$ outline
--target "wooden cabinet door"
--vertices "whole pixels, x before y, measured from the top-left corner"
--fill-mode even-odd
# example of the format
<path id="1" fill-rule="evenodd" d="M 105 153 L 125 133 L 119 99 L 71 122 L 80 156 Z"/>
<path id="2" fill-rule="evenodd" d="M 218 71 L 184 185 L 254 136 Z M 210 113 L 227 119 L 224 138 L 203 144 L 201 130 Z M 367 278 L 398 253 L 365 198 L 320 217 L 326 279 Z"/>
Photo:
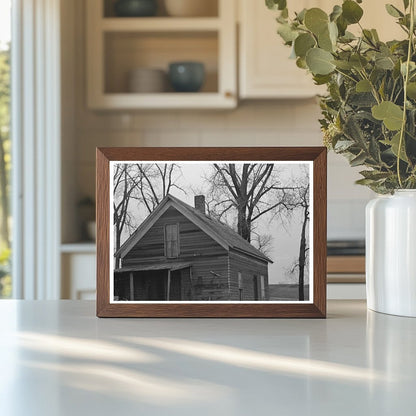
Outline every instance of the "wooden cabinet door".
<path id="1" fill-rule="evenodd" d="M 292 50 L 283 44 L 282 40 L 277 34 L 277 24 L 275 20 L 278 12 L 268 10 L 263 0 L 239 0 L 240 37 L 239 54 L 239 86 L 241 98 L 303 98 L 310 97 L 325 91 L 324 87 L 318 87 L 314 85 L 310 74 L 296 66 L 295 61 L 289 58 Z M 364 27 L 377 29 L 381 40 L 390 40 L 394 38 L 403 38 L 403 33 L 396 23 L 395 19 L 387 14 L 384 3 L 379 0 L 366 0 L 361 5 L 365 12 L 361 23 Z M 289 12 L 299 11 L 304 8 L 319 7 L 329 13 L 335 4 L 342 4 L 342 0 L 298 0 L 289 2 Z M 402 0 L 394 0 L 388 2 L 396 5 L 399 9 L 403 8 Z M 359 31 L 358 24 L 349 28 L 353 33 Z"/>
<path id="2" fill-rule="evenodd" d="M 241 98 L 302 98 L 315 96 L 323 90 L 314 85 L 310 74 L 296 66 L 295 60 L 289 58 L 292 50 L 283 44 L 282 40 L 277 34 L 276 11 L 268 10 L 264 1 L 254 0 L 239 0 L 240 33 L 239 58 L 239 86 Z M 296 10 L 313 7 L 320 7 L 326 10 L 332 9 L 331 0 L 300 0 L 291 3 L 296 3 Z"/>

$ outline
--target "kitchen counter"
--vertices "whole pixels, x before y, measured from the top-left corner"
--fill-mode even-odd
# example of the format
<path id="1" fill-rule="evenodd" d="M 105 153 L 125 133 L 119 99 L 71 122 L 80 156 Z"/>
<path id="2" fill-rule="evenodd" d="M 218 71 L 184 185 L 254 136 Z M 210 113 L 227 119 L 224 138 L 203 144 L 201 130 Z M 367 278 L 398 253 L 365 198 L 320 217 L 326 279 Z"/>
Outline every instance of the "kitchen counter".
<path id="1" fill-rule="evenodd" d="M 101 415 L 267 415 L 271 414 L 290 415 L 415 415 L 416 363 L 416 320 L 368 312 L 364 301 L 329 301 L 327 320 L 201 319 L 99 319 L 95 317 L 95 303 L 87 301 L 0 301 L 0 414 L 5 416 L 28 415 Z"/>

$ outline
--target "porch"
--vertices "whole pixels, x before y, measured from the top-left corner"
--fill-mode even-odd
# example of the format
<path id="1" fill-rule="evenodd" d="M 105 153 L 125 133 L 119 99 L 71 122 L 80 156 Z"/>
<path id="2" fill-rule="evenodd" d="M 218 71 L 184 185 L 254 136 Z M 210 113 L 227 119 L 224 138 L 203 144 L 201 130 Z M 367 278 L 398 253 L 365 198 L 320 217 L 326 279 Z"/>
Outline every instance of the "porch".
<path id="1" fill-rule="evenodd" d="M 122 301 L 175 301 L 192 300 L 192 290 L 191 267 L 191 263 L 166 263 L 164 264 L 152 264 L 123 267 L 114 271 L 114 299 Z"/>

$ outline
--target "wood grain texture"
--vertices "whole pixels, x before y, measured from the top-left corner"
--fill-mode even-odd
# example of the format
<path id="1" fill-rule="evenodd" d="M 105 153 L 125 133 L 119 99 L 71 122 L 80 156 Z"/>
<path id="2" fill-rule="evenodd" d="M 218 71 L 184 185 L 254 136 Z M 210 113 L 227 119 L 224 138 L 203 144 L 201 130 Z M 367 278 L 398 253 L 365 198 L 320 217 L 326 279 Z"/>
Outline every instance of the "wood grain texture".
<path id="1" fill-rule="evenodd" d="M 262 318 L 326 318 L 326 225 L 327 193 L 326 189 L 327 177 L 326 168 L 327 150 L 323 147 L 286 147 L 186 148 L 182 147 L 174 148 L 134 148 L 98 148 L 96 153 L 97 157 L 96 199 L 97 203 L 97 317 L 153 317 Z M 313 161 L 313 182 L 314 190 L 312 198 L 314 210 L 313 225 L 313 259 L 314 277 L 313 304 L 303 304 L 296 302 L 289 304 L 266 303 L 256 304 L 241 303 L 235 304 L 223 303 L 219 304 L 205 303 L 197 304 L 183 303 L 145 304 L 111 304 L 109 300 L 110 288 L 110 249 L 109 244 L 110 222 L 109 190 L 110 181 L 109 161 L 191 161 L 189 160 L 202 161 Z"/>

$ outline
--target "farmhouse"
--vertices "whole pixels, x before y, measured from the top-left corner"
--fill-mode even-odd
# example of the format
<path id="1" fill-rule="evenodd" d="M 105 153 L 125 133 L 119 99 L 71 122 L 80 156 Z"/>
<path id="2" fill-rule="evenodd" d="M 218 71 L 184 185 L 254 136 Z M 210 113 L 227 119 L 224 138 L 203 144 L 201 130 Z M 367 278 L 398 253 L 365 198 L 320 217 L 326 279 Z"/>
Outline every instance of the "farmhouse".
<path id="1" fill-rule="evenodd" d="M 120 267 L 114 270 L 114 298 L 120 300 L 153 301 L 245 301 L 268 300 L 268 264 L 271 260 L 226 225 L 205 214 L 205 196 L 195 196 L 195 208 L 168 194 L 158 206 L 144 221 L 116 253 L 117 263 Z"/>

